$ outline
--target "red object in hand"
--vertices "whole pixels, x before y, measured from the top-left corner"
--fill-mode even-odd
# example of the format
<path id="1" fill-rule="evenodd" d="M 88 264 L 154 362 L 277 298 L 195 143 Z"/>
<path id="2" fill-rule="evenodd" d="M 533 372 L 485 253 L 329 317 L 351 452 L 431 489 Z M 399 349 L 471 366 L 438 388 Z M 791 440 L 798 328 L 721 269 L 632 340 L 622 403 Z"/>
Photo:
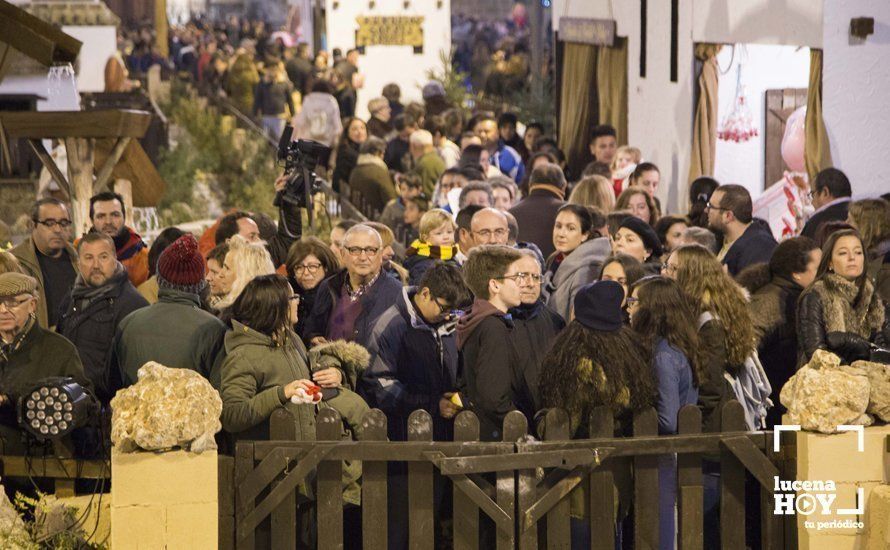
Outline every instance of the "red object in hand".
<path id="1" fill-rule="evenodd" d="M 312 398 L 313 402 L 319 402 L 322 398 L 321 387 L 316 385 L 312 385 L 307 389 L 305 390 L 308 395 Z"/>

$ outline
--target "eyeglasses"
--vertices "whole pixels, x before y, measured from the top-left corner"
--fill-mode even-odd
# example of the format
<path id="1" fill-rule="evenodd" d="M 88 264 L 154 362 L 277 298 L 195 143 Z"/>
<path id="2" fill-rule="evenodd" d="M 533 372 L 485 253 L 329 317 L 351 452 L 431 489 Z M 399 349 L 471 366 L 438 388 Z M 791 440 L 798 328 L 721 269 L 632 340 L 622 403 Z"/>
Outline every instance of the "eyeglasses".
<path id="1" fill-rule="evenodd" d="M 370 257 L 376 256 L 381 249 L 377 247 L 345 247 L 345 250 L 353 257 L 360 257 L 363 253 Z"/>
<path id="2" fill-rule="evenodd" d="M 673 264 L 663 263 L 661 267 L 662 272 L 669 273 L 675 273 L 679 268 L 677 265 Z"/>
<path id="3" fill-rule="evenodd" d="M 69 220 L 63 220 L 48 219 L 44 220 L 33 220 L 38 224 L 43 225 L 50 229 L 54 229 L 58 228 L 65 229 L 69 228 L 73 223 Z"/>
<path id="4" fill-rule="evenodd" d="M 31 301 L 34 297 L 27 297 L 21 300 L 14 297 L 8 297 L 6 298 L 0 299 L 0 305 L 8 311 L 11 311 L 18 308 Z"/>
<path id="5" fill-rule="evenodd" d="M 538 274 L 520 272 L 513 275 L 507 275 L 500 277 L 495 278 L 498 279 L 508 279 L 513 280 L 519 284 L 541 284 L 542 276 Z"/>
<path id="6" fill-rule="evenodd" d="M 718 206 L 713 205 L 710 201 L 706 203 L 706 208 L 712 210 L 727 210 L 729 209 L 725 208 Z"/>
<path id="7" fill-rule="evenodd" d="M 478 231 L 473 231 L 473 233 L 487 240 L 490 240 L 494 236 L 500 239 L 508 236 L 509 230 L 507 229 L 500 228 L 494 230 L 486 229 Z"/>
<path id="8" fill-rule="evenodd" d="M 294 269 L 294 273 L 299 274 L 305 272 L 307 272 L 313 275 L 317 273 L 317 272 L 322 266 L 319 262 L 314 264 L 297 265 Z"/>
<path id="9" fill-rule="evenodd" d="M 443 305 L 440 301 L 439 303 L 439 298 L 433 297 L 435 296 L 430 295 L 431 300 L 437 307 L 439 311 L 439 315 L 445 315 L 450 313 L 450 305 L 447 304 Z"/>

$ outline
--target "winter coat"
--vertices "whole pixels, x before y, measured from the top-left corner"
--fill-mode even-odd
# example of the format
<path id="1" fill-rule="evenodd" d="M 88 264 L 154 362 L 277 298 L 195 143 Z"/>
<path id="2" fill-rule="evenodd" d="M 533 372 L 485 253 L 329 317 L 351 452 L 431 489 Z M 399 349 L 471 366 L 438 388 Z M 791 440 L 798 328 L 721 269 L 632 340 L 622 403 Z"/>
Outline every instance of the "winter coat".
<path id="1" fill-rule="evenodd" d="M 331 94 L 319 92 L 311 92 L 303 98 L 300 112 L 294 119 L 294 128 L 293 139 L 308 139 L 317 141 L 329 147 L 334 146 L 343 129 L 339 106 L 336 100 Z"/>
<path id="2" fill-rule="evenodd" d="M 124 388 L 136 383 L 138 369 L 150 360 L 171 368 L 186 368 L 196 371 L 209 380 L 215 388 L 219 388 L 220 377 L 219 368 L 224 358 L 224 339 L 226 327 L 221 321 L 201 308 L 200 298 L 196 295 L 171 289 L 161 288 L 159 292 L 159 301 L 151 306 L 137 310 L 127 316 L 120 322 L 113 345 L 109 368 L 118 368 L 121 373 L 121 380 Z"/>
<path id="3" fill-rule="evenodd" d="M 373 284 L 359 299 L 362 306 L 362 310 L 355 322 L 352 340 L 367 349 L 371 343 L 370 339 L 371 331 L 377 319 L 402 295 L 402 283 L 382 273 Z M 344 269 L 324 280 L 319 286 L 314 307 L 305 326 L 304 342 L 309 342 L 317 336 L 327 337 L 329 320 L 334 309 L 341 296 L 341 292 L 348 276 L 348 272 Z"/>
<path id="4" fill-rule="evenodd" d="M 728 273 L 734 277 L 747 266 L 759 263 L 768 263 L 777 244 L 776 240 L 768 230 L 764 229 L 757 223 L 751 223 L 742 234 L 730 247 L 723 258 L 722 263 L 727 266 Z"/>
<path id="5" fill-rule="evenodd" d="M 538 246 L 545 258 L 549 257 L 555 250 L 553 243 L 553 228 L 559 208 L 566 204 L 561 195 L 547 186 L 534 186 L 530 191 L 528 196 L 510 209 L 510 213 L 516 218 L 519 228 L 518 240 L 530 242 Z"/>
<path id="6" fill-rule="evenodd" d="M 155 304 L 158 300 L 159 287 L 157 280 L 157 275 L 153 275 L 135 289 L 149 304 Z"/>
<path id="7" fill-rule="evenodd" d="M 306 321 L 310 317 L 316 298 L 319 285 L 312 289 L 308 290 L 303 289 L 294 279 L 289 277 L 289 281 L 294 292 L 300 295 L 300 299 L 298 307 L 298 321 L 294 326 L 295 333 L 302 338 L 305 331 Z"/>
<path id="8" fill-rule="evenodd" d="M 409 172 L 411 165 L 409 150 L 409 141 L 397 135 L 388 142 L 384 156 L 384 160 L 390 170 L 402 173 Z"/>
<path id="9" fill-rule="evenodd" d="M 457 330 L 457 344 L 460 361 L 460 392 L 464 407 L 477 415 L 480 425 L 480 441 L 500 441 L 502 437 L 502 428 L 505 415 L 514 410 L 519 410 L 528 417 L 530 426 L 535 411 L 531 388 L 526 384 L 521 371 L 524 365 L 514 344 L 513 332 L 514 324 L 510 317 L 498 310 L 489 302 L 477 298 L 468 313 L 459 320 Z"/>
<path id="10" fill-rule="evenodd" d="M 149 275 L 148 260 L 149 248 L 138 234 L 129 227 L 124 227 L 122 233 L 114 239 L 116 250 L 117 259 L 122 263 L 127 270 L 128 276 L 130 281 L 134 287 L 139 286 L 148 279 Z"/>
<path id="11" fill-rule="evenodd" d="M 263 116 L 277 116 L 282 117 L 287 114 L 294 114 L 295 110 L 292 96 L 293 90 L 292 84 L 288 81 L 271 81 L 263 78 L 256 86 L 253 109 L 253 114 Z"/>
<path id="12" fill-rule="evenodd" d="M 406 258 L 403 267 L 408 270 L 409 275 L 408 284 L 412 286 L 418 286 L 425 272 L 439 261 L 460 267 L 455 258 L 460 252 L 459 245 L 445 246 L 434 246 L 418 239 L 413 241 L 406 251 Z"/>
<path id="13" fill-rule="evenodd" d="M 374 116 L 373 116 L 367 120 L 367 128 L 369 135 L 377 137 L 381 139 L 386 140 L 393 131 L 393 127 L 390 122 L 385 122 Z"/>
<path id="14" fill-rule="evenodd" d="M 350 190 L 359 193 L 369 208 L 375 212 L 380 213 L 384 210 L 388 201 L 393 199 L 397 196 L 395 187 L 386 165 L 379 156 L 370 154 L 362 154 L 358 156 L 357 162 L 348 179 Z"/>
<path id="15" fill-rule="evenodd" d="M 36 279 L 38 284 L 37 291 L 39 299 L 37 305 L 37 320 L 41 327 L 45 328 L 49 328 L 49 318 L 43 274 L 38 260 L 35 246 L 30 236 L 21 243 L 10 251 L 18 260 L 25 273 Z M 66 243 L 65 248 L 76 274 L 78 272 L 77 261 L 78 256 L 76 251 L 70 244 Z"/>
<path id="16" fill-rule="evenodd" d="M 84 374 L 82 365 L 74 345 L 62 336 L 40 327 L 38 323 L 29 321 L 30 327 L 26 326 L 14 342 L 10 350 L 4 343 L 0 356 L 0 393 L 10 398 L 0 408 L 0 453 L 7 454 L 23 455 L 25 450 L 21 442 L 21 431 L 17 423 L 16 405 L 18 398 L 42 380 L 51 377 L 72 377 L 83 386 L 89 388 L 91 384 Z"/>
<path id="17" fill-rule="evenodd" d="M 584 241 L 562 261 L 554 273 L 549 271 L 545 276 L 544 287 L 549 294 L 547 301 L 547 306 L 565 319 L 569 318 L 572 308 L 574 298 L 580 288 L 594 281 L 599 273 L 602 265 L 611 252 L 611 246 L 608 237 L 600 237 Z"/>
<path id="18" fill-rule="evenodd" d="M 729 364 L 726 342 L 726 331 L 722 323 L 716 318 L 706 313 L 699 320 L 700 325 L 698 331 L 700 346 L 700 357 L 705 375 L 705 379 L 700 381 L 698 396 L 698 404 L 702 411 L 702 423 L 704 432 L 718 432 L 722 431 L 721 411 L 724 404 L 736 397 L 729 383 L 724 377 L 724 373 L 736 374 L 739 366 Z"/>
<path id="19" fill-rule="evenodd" d="M 768 412 L 768 423 L 774 424 L 781 423 L 781 416 L 785 410 L 778 399 L 779 393 L 784 385 L 797 370 L 798 354 L 798 342 L 796 329 L 797 303 L 803 288 L 794 281 L 779 277 L 773 277 L 768 283 L 755 291 L 751 296 L 749 306 L 757 340 L 757 352 L 773 390 L 771 397 L 774 407 Z"/>
<path id="20" fill-rule="evenodd" d="M 445 164 L 443 159 L 439 155 L 435 149 L 425 153 L 416 160 L 414 168 L 414 173 L 420 177 L 423 192 L 426 197 L 431 197 L 433 193 L 435 186 L 445 169 Z"/>
<path id="21" fill-rule="evenodd" d="M 362 399 L 348 388 L 367 363 L 367 353 L 341 341 L 326 345 L 322 349 L 308 353 L 299 338 L 291 331 L 286 332 L 285 343 L 274 343 L 272 338 L 233 320 L 232 330 L 225 335 L 226 358 L 222 366 L 222 381 L 220 389 L 223 405 L 221 421 L 224 429 L 234 435 L 236 439 L 269 440 L 269 418 L 276 409 L 285 408 L 293 415 L 297 441 L 314 441 L 316 437 L 316 413 L 321 408 L 335 408 L 344 420 L 343 439 L 350 439 L 352 428 L 361 429 L 361 419 L 369 409 Z M 317 404 L 295 404 L 285 397 L 284 386 L 298 379 L 311 379 L 311 372 L 334 366 L 344 371 L 344 386 L 333 391 L 324 390 L 335 395 Z M 344 500 L 352 504 L 360 504 L 360 490 L 358 480 L 361 474 L 360 463 L 347 461 L 343 474 Z M 352 361 L 343 360 L 348 355 Z"/>
<path id="22" fill-rule="evenodd" d="M 243 114 L 250 114 L 254 101 L 254 94 L 255 86 L 260 82 L 260 76 L 256 66 L 250 54 L 242 53 L 236 57 L 228 71 L 226 86 L 226 91 L 234 104 Z"/>
<path id="23" fill-rule="evenodd" d="M 826 349 L 840 355 L 845 363 L 858 359 L 868 359 L 867 344 L 871 343 L 883 346 L 890 341 L 890 326 L 883 302 L 878 295 L 871 280 L 866 277 L 861 293 L 857 285 L 833 273 L 828 273 L 803 292 L 799 301 L 797 315 L 797 330 L 799 349 L 799 365 L 807 363 L 816 349 Z M 844 333 L 847 342 L 833 343 L 828 337 L 828 333 Z M 848 346 L 852 343 L 856 347 L 865 348 L 863 357 L 862 350 L 854 350 Z"/>
<path id="24" fill-rule="evenodd" d="M 415 410 L 424 409 L 433 417 L 433 440 L 452 440 L 452 422 L 441 417 L 439 413 L 439 400 L 447 392 L 456 391 L 458 360 L 454 322 L 431 326 L 421 317 L 413 304 L 416 288 L 404 288 L 400 299 L 378 319 L 373 329 L 370 348 L 371 362 L 361 381 L 360 391 L 372 405 L 382 410 L 387 415 L 390 441 L 407 441 L 407 423 L 409 415 Z"/>
<path id="25" fill-rule="evenodd" d="M 545 305 L 543 299 L 539 299 L 536 303 L 530 304 L 523 304 L 510 310 L 514 325 L 513 336 L 514 344 L 519 356 L 525 362 L 522 371 L 524 380 L 530 391 L 535 411 L 542 409 L 539 388 L 540 374 L 544 359 L 557 335 L 565 326 L 565 320 L 558 314 Z"/>
<path id="26" fill-rule="evenodd" d="M 845 221 L 848 217 L 848 212 L 850 201 L 848 200 L 830 206 L 818 212 L 814 213 L 806 223 L 801 232 L 801 236 L 806 236 L 815 240 L 819 228 L 823 223 L 831 221 Z"/>
<path id="27" fill-rule="evenodd" d="M 867 265 L 868 276 L 873 280 L 878 293 L 885 305 L 890 304 L 890 240 L 885 240 L 871 250 L 871 259 Z"/>
<path id="28" fill-rule="evenodd" d="M 359 144 L 353 142 L 348 138 L 337 148 L 336 155 L 335 164 L 331 181 L 334 190 L 339 192 L 341 187 L 341 183 L 349 183 L 352 171 L 356 167 L 359 154 Z"/>
<path id="29" fill-rule="evenodd" d="M 87 286 L 79 275 L 73 290 L 62 306 L 63 313 L 56 328 L 57 332 L 71 341 L 77 348 L 86 375 L 92 383 L 98 397 L 103 403 L 109 401 L 121 386 L 119 369 L 108 369 L 108 363 L 113 340 L 118 326 L 124 318 L 132 312 L 149 305 L 147 301 L 139 294 L 128 279 L 126 270 L 120 265 L 118 270 L 102 287 L 96 288 Z"/>

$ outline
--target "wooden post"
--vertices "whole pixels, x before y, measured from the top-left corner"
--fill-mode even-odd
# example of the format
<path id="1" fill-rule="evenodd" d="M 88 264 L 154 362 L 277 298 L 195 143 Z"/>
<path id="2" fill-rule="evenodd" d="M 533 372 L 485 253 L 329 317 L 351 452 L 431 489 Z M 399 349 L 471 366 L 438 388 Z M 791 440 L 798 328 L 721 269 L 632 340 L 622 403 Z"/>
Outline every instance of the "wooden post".
<path id="1" fill-rule="evenodd" d="M 72 219 L 73 223 L 72 237 L 76 239 L 89 230 L 91 223 L 89 216 L 89 199 L 92 195 L 93 189 L 93 171 L 94 167 L 93 148 L 93 140 L 89 138 L 69 138 L 64 139 L 67 154 L 68 172 L 71 194 Z"/>
<path id="2" fill-rule="evenodd" d="M 133 227 L 133 205 L 132 182 L 126 179 L 119 178 L 114 181 L 113 190 L 122 196 L 124 200 L 123 206 L 127 223 L 130 227 Z"/>

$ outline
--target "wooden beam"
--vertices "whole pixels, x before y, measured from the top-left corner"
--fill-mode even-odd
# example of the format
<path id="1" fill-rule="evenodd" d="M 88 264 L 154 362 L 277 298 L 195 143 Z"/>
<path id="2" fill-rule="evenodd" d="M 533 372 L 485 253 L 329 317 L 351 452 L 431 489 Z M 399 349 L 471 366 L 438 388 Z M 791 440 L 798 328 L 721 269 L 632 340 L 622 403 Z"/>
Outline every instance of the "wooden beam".
<path id="1" fill-rule="evenodd" d="M 49 457 L 45 459 L 20 456 L 1 456 L 0 460 L 3 470 L 4 477 L 43 477 L 67 479 L 75 478 L 92 479 L 110 478 L 110 466 L 108 462 L 97 460 L 82 460 L 67 458 Z"/>
<path id="2" fill-rule="evenodd" d="M 43 145 L 39 139 L 29 139 L 28 142 L 32 149 L 50 173 L 68 199 L 70 200 L 71 194 L 71 187 L 67 179 L 62 173 L 52 157 L 45 149 Z"/>
<path id="3" fill-rule="evenodd" d="M 117 139 L 108 157 L 106 158 L 93 183 L 93 194 L 96 194 L 106 189 L 111 178 L 113 169 L 119 161 L 132 138 L 124 136 Z"/>
<path id="4" fill-rule="evenodd" d="M 92 195 L 93 185 L 93 140 L 88 138 L 77 138 L 69 137 L 64 140 L 67 153 L 68 168 L 71 190 L 70 202 L 72 207 L 73 235 L 75 239 L 89 230 L 91 223 L 89 216 L 89 199 Z"/>
<path id="5" fill-rule="evenodd" d="M 141 138 L 145 135 L 151 120 L 151 114 L 145 111 L 117 109 L 87 111 L 1 112 L 0 117 L 10 138 L 60 139 L 69 138 L 116 138 L 120 137 Z"/>
<path id="6" fill-rule="evenodd" d="M 4 0 L 0 0 L 0 36 L 3 41 L 22 53 L 46 66 L 50 66 L 55 63 L 75 63 L 83 43 L 49 23 Z"/>

